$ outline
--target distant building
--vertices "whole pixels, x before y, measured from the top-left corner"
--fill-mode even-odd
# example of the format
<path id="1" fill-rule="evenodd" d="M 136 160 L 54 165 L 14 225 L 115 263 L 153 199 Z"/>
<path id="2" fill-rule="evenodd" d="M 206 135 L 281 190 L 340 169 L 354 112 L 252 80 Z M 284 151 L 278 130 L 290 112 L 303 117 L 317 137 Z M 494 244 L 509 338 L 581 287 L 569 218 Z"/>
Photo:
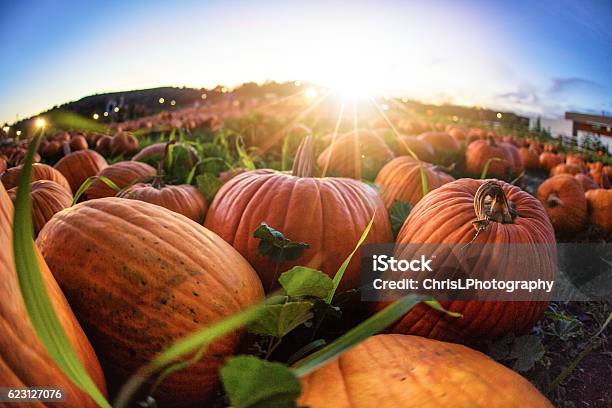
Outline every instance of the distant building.
<path id="1" fill-rule="evenodd" d="M 547 129 L 553 137 L 558 138 L 560 137 L 571 143 L 575 143 L 581 147 L 584 143 L 585 138 L 590 137 L 598 140 L 607 147 L 609 151 L 612 151 L 612 116 L 597 115 L 574 112 L 565 112 L 565 119 L 541 119 L 541 125 L 542 129 Z M 532 129 L 534 121 L 532 121 Z"/>

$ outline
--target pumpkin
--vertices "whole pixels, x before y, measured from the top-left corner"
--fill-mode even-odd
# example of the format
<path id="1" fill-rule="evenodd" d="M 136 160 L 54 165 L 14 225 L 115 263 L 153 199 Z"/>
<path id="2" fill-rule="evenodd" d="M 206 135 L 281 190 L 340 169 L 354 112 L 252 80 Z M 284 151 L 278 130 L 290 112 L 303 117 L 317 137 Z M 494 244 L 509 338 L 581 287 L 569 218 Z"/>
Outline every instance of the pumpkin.
<path id="1" fill-rule="evenodd" d="M 69 143 L 70 150 L 73 151 L 82 150 L 86 150 L 88 149 L 88 145 L 87 141 L 85 137 L 80 135 L 76 135 L 78 136 L 73 136 Z"/>
<path id="2" fill-rule="evenodd" d="M 458 152 L 460 149 L 460 145 L 458 141 L 449 134 L 445 132 L 429 131 L 431 132 L 425 132 L 418 136 L 419 140 L 429 143 L 433 147 L 436 152 L 441 151 Z"/>
<path id="3" fill-rule="evenodd" d="M 540 165 L 544 170 L 550 171 L 556 166 L 564 161 L 562 157 L 554 153 L 550 152 L 545 152 L 540 154 L 539 161 L 540 161 Z"/>
<path id="4" fill-rule="evenodd" d="M 259 240 L 253 237 L 253 233 L 263 222 L 280 231 L 290 240 L 309 243 L 310 247 L 296 260 L 282 263 L 278 269 L 284 271 L 296 265 L 308 266 L 333 276 L 343 261 L 350 253 L 373 216 L 374 221 L 365 243 L 383 243 L 392 242 L 392 234 L 387 211 L 374 189 L 362 182 L 353 179 L 329 177 L 323 178 L 311 178 L 313 165 L 312 154 L 312 137 L 305 138 L 298 151 L 291 174 L 270 170 L 249 171 L 236 176 L 221 187 L 210 206 L 204 225 L 230 243 L 245 257 L 258 273 L 266 289 L 276 286 L 275 263 L 258 253 Z M 354 257 L 347 268 L 339 289 L 344 290 L 358 287 L 360 282 L 358 257 Z"/>
<path id="5" fill-rule="evenodd" d="M 312 373 L 301 378 L 302 390 L 297 405 L 315 408 L 325 408 L 331 406 L 339 408 L 452 407 L 515 407 L 552 408 L 551 403 L 528 381 L 515 372 L 481 353 L 461 345 L 442 342 L 415 336 L 383 334 L 370 337 L 337 358 L 327 363 Z"/>
<path id="6" fill-rule="evenodd" d="M 114 157 L 122 155 L 129 155 L 133 154 L 137 151 L 138 147 L 138 141 L 135 137 L 128 133 L 124 132 L 120 132 L 113 136 L 110 142 L 110 154 Z"/>
<path id="7" fill-rule="evenodd" d="M 166 142 L 152 144 L 146 147 L 132 157 L 132 161 L 140 161 L 156 167 L 159 163 L 163 156 L 168 143 Z M 174 148 L 180 147 L 189 150 L 190 159 L 189 163 L 191 167 L 196 164 L 199 159 L 197 152 L 194 147 L 181 143 L 174 144 Z"/>
<path id="8" fill-rule="evenodd" d="M 98 407 L 80 388 L 71 381 L 55 363 L 46 351 L 30 321 L 22 296 L 14 265 L 12 233 L 13 205 L 3 186 L 0 185 L 0 263 L 0 291 L 2 295 L 0 302 L 0 327 L 2 327 L 0 338 L 0 383 L 4 387 L 18 388 L 23 387 L 44 387 L 63 388 L 66 406 L 90 407 Z M 35 249 L 42 277 L 56 314 L 77 356 L 99 389 L 106 395 L 106 387 L 101 367 L 91 345 L 83 332 L 63 294 L 37 249 Z M 31 406 L 43 406 L 43 404 L 30 403 Z"/>
<path id="9" fill-rule="evenodd" d="M 554 275 L 554 263 L 552 253 L 542 250 L 555 243 L 554 230 L 541 204 L 531 195 L 517 187 L 501 181 L 491 180 L 459 179 L 432 191 L 415 205 L 399 233 L 396 242 L 400 244 L 466 244 L 472 242 L 476 244 L 534 244 L 523 248 L 522 256 L 539 265 L 539 279 L 551 279 Z M 402 317 L 392 328 L 394 333 L 419 335 L 447 341 L 470 343 L 482 338 L 500 337 L 510 333 L 523 333 L 530 329 L 547 308 L 547 301 L 449 301 L 440 303 L 449 310 L 462 313 L 462 318 L 454 318 L 420 304 Z M 479 262 L 478 276 L 489 278 L 521 278 L 523 263 L 508 249 L 496 254 L 497 258 Z M 398 259 L 408 259 L 412 245 L 403 245 L 395 256 Z M 474 221 L 489 219 L 476 234 Z M 381 309 L 385 304 L 373 304 L 374 309 Z M 505 265 L 504 271 L 499 270 L 499 264 Z M 441 250 L 448 250 L 445 245 Z"/>
<path id="10" fill-rule="evenodd" d="M 508 176 L 512 168 L 513 160 L 506 146 L 496 143 L 491 137 L 486 140 L 477 140 L 469 144 L 466 151 L 465 156 L 466 169 L 469 174 L 480 176 L 488 162 L 487 176 L 490 176 L 503 178 Z"/>
<path id="11" fill-rule="evenodd" d="M 585 192 L 592 189 L 597 189 L 598 187 L 597 183 L 589 176 L 585 174 L 579 173 L 574 175 L 575 178 L 579 181 L 583 188 Z"/>
<path id="12" fill-rule="evenodd" d="M 608 166 L 603 166 L 603 163 L 599 162 L 595 162 L 597 163 L 593 163 L 589 173 L 598 186 L 602 188 L 610 188 L 612 185 L 610 181 L 610 176 L 612 167 Z"/>
<path id="13" fill-rule="evenodd" d="M 522 147 L 519 149 L 519 153 L 522 160 L 526 169 L 531 170 L 536 170 L 540 168 L 539 154 L 537 150 L 532 148 Z"/>
<path id="14" fill-rule="evenodd" d="M 41 231 L 37 240 L 40 250 L 71 304 L 78 319 L 82 323 L 110 378 L 121 384 L 138 369 L 177 340 L 201 328 L 235 313 L 261 300 L 264 296 L 261 283 L 250 265 L 228 244 L 212 232 L 181 215 L 159 206 L 139 201 L 112 197 L 88 201 L 56 214 Z M 205 403 L 213 394 L 217 384 L 217 372 L 224 359 L 234 351 L 241 337 L 241 332 L 234 332 L 208 345 L 206 354 L 196 363 L 167 377 L 152 394 L 161 406 L 186 406 Z"/>
<path id="15" fill-rule="evenodd" d="M 32 206 L 32 217 L 34 229 L 34 236 L 37 236 L 39 232 L 42 228 L 54 214 L 62 210 L 71 206 L 73 197 L 64 187 L 52 181 L 46 180 L 35 181 L 31 184 Z M 14 202 L 16 196 L 17 186 L 7 192 Z"/>
<path id="16" fill-rule="evenodd" d="M 49 180 L 55 182 L 64 188 L 70 193 L 72 192 L 70 185 L 62 173 L 52 167 L 45 164 L 38 163 L 34 163 L 32 169 L 32 181 L 45 180 Z M 2 184 L 4 185 L 5 189 L 9 190 L 17 186 L 23 166 L 19 166 L 8 169 L 1 177 Z"/>
<path id="17" fill-rule="evenodd" d="M 221 184 L 225 184 L 226 183 L 233 178 L 238 175 L 244 173 L 248 171 L 246 168 L 240 167 L 236 167 L 220 173 L 218 177 Z"/>
<path id="18" fill-rule="evenodd" d="M 102 135 L 104 136 L 99 137 L 95 145 L 95 150 L 99 153 L 104 156 L 110 156 L 111 152 L 111 145 L 112 137 L 111 137 L 107 135 Z"/>
<path id="19" fill-rule="evenodd" d="M 550 170 L 550 177 L 561 174 L 565 174 L 565 173 L 573 175 L 578 174 L 582 172 L 582 169 L 578 166 L 571 164 L 558 164 Z"/>
<path id="20" fill-rule="evenodd" d="M 55 164 L 55 169 L 62 173 L 67 180 L 73 192 L 76 192 L 86 179 L 97 174 L 108 165 L 105 159 L 98 153 L 92 150 L 82 150 L 68 154 Z"/>
<path id="21" fill-rule="evenodd" d="M 4 173 L 7 169 L 7 162 L 6 158 L 2 157 L 0 157 L 0 175 Z"/>
<path id="22" fill-rule="evenodd" d="M 584 190 L 580 182 L 570 174 L 561 174 L 552 177 L 544 181 L 539 187 L 537 191 L 537 197 L 544 206 L 556 231 L 567 233 L 582 231 L 585 227 L 587 215 L 587 207 Z"/>
<path id="23" fill-rule="evenodd" d="M 379 136 L 372 132 L 363 130 L 357 130 L 339 137 L 319 155 L 317 162 L 324 175 L 332 175 L 340 177 L 348 177 L 358 179 L 364 178 L 369 180 L 373 180 L 382 166 L 394 158 L 394 154 L 386 144 Z"/>
<path id="24" fill-rule="evenodd" d="M 398 140 L 396 154 L 399 155 L 411 155 L 410 150 L 421 160 L 427 162 L 431 162 L 435 156 L 433 147 L 427 142 L 411 136 L 401 135 Z"/>
<path id="25" fill-rule="evenodd" d="M 146 184 L 140 183 L 123 190 L 117 194 L 118 197 L 143 201 L 158 205 L 183 215 L 188 218 L 199 223 L 203 223 L 207 208 L 207 204 L 205 199 L 196 187 L 187 184 L 179 185 L 164 185 L 156 180 L 151 184 Z"/>
<path id="26" fill-rule="evenodd" d="M 380 186 L 380 196 L 388 210 L 396 200 L 403 201 L 415 205 L 423 196 L 423 191 L 421 170 L 424 172 L 427 182 L 427 190 L 431 191 L 445 184 L 454 180 L 454 178 L 438 169 L 438 167 L 422 161 L 418 161 L 409 156 L 401 156 L 386 164 L 381 170 L 376 178 L 375 183 Z"/>
<path id="27" fill-rule="evenodd" d="M 448 130 L 448 134 L 458 141 L 461 142 L 465 141 L 467 138 L 467 134 L 465 130 L 461 128 L 455 127 Z"/>
<path id="28" fill-rule="evenodd" d="M 121 189 L 140 182 L 146 182 L 150 180 L 156 175 L 156 171 L 153 167 L 141 162 L 127 161 L 122 161 L 106 167 L 97 174 L 98 177 L 105 177 L 111 180 L 115 185 Z M 99 179 L 95 179 L 85 192 L 86 200 L 107 197 L 114 197 L 118 192 Z"/>
<path id="29" fill-rule="evenodd" d="M 585 193 L 588 209 L 589 219 L 590 223 L 598 225 L 607 232 L 612 232 L 612 190 L 598 188 L 590 190 Z"/>

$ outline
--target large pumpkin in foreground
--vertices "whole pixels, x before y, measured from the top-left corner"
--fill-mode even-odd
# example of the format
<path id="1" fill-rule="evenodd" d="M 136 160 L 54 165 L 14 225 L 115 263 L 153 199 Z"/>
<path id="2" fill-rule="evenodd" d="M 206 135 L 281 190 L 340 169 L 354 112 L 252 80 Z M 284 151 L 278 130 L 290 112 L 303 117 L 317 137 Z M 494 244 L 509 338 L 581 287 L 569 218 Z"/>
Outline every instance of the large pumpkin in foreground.
<path id="1" fill-rule="evenodd" d="M 295 265 L 302 265 L 321 270 L 332 277 L 346 257 L 351 253 L 370 220 L 376 217 L 365 243 L 382 243 L 393 242 L 387 211 L 375 190 L 366 184 L 356 180 L 344 178 L 312 178 L 312 146 L 311 137 L 307 137 L 298 151 L 292 174 L 269 170 L 250 171 L 234 177 L 219 190 L 208 211 L 204 225 L 216 233 L 236 248 L 253 266 L 259 274 L 267 290 L 276 284 L 275 264 L 258 252 L 259 239 L 253 237 L 253 233 L 263 222 L 280 231 L 292 241 L 305 242 L 311 246 L 295 261 L 283 263 L 278 269 L 282 272 Z M 349 264 L 340 286 L 340 291 L 360 286 L 359 259 L 356 255 Z"/>
<path id="2" fill-rule="evenodd" d="M 390 335 L 376 335 L 368 339 L 316 371 L 302 378 L 302 392 L 297 405 L 313 408 L 325 408 L 331 406 L 336 408 L 457 407 L 511 407 L 552 408 L 551 403 L 528 381 L 518 374 L 481 353 L 463 346 L 414 336 Z"/>
<path id="3" fill-rule="evenodd" d="M 88 201 L 56 214 L 40 233 L 37 243 L 49 266 L 70 302 L 100 358 L 110 379 L 120 384 L 138 369 L 174 342 L 202 327 L 229 316 L 263 299 L 263 291 L 256 273 L 238 252 L 212 232 L 181 215 L 149 203 L 112 197 Z M 227 356 L 234 351 L 240 339 L 240 332 L 235 332 L 209 345 L 205 356 L 195 364 L 166 378 L 154 394 L 161 406 L 183 406 L 206 402 L 217 386 L 217 370 Z"/>
<path id="4" fill-rule="evenodd" d="M 555 243 L 554 230 L 539 200 L 517 187 L 501 181 L 465 179 L 458 179 L 431 192 L 414 207 L 396 238 L 399 244 L 486 244 L 521 244 L 521 260 L 511 254 L 513 247 L 504 247 L 494 256 L 478 262 L 478 273 L 480 278 L 521 279 L 519 268 L 525 257 L 538 266 L 539 276 L 530 278 L 551 279 L 554 275 L 554 261 L 550 246 Z M 394 325 L 393 331 L 397 333 L 421 335 L 441 340 L 468 343 L 484 337 L 498 337 L 510 332 L 522 333 L 531 328 L 547 307 L 547 302 L 513 301 L 465 301 L 441 302 L 448 310 L 464 314 L 461 318 L 451 317 L 423 305 L 414 308 Z M 480 222 L 481 228 L 476 237 L 475 221 L 486 218 L 490 218 L 488 223 Z M 407 259 L 408 253 L 395 254 L 398 259 Z M 408 251 L 408 247 L 403 247 L 402 252 Z"/>
<path id="5" fill-rule="evenodd" d="M 2 387 L 45 387 L 62 388 L 66 397 L 65 405 L 72 407 L 98 407 L 95 403 L 69 379 L 53 361 L 40 341 L 29 319 L 21 293 L 14 265 L 12 239 L 13 206 L 3 186 L 0 184 L 0 266 L 0 383 Z M 89 342 L 78 323 L 65 298 L 44 261 L 37 250 L 40 270 L 56 314 L 77 356 L 102 393 L 107 393 L 103 374 L 96 356 Z M 44 406 L 32 402 L 31 406 Z"/>

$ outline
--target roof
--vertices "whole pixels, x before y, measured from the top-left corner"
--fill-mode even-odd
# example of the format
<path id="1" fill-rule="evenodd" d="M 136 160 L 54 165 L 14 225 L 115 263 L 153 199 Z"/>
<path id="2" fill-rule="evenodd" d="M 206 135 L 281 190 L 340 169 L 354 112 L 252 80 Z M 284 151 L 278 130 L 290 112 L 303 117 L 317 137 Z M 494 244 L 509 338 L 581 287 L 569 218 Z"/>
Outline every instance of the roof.
<path id="1" fill-rule="evenodd" d="M 608 116 L 602 116 L 598 115 L 586 114 L 575 112 L 565 112 L 565 119 L 571 120 L 575 122 L 587 123 L 587 124 L 603 126 L 608 127 L 612 127 L 612 117 Z"/>

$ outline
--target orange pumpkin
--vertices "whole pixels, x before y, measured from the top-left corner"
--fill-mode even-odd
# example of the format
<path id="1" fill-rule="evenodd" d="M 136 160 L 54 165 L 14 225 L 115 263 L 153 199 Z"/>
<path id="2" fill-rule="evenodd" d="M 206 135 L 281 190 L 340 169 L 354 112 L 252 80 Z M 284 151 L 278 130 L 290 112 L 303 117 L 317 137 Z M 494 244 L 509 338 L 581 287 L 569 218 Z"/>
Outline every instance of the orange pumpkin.
<path id="1" fill-rule="evenodd" d="M 156 170 L 151 166 L 144 163 L 132 161 L 122 161 L 106 167 L 99 172 L 96 176 L 102 176 L 108 178 L 113 182 L 121 189 L 140 182 L 146 182 L 152 179 L 156 174 Z M 85 191 L 85 196 L 87 200 L 106 197 L 114 197 L 118 192 L 99 179 L 96 179 Z"/>
<path id="2" fill-rule="evenodd" d="M 391 161 L 383 167 L 376 178 L 375 183 L 380 186 L 380 196 L 388 210 L 396 200 L 407 202 L 413 205 L 417 203 L 423 196 L 422 176 L 420 171 L 424 172 L 427 182 L 427 190 L 431 191 L 445 184 L 454 180 L 454 178 L 438 169 L 438 167 L 422 161 L 418 161 L 409 156 L 401 156 Z"/>
<path id="3" fill-rule="evenodd" d="M 104 136 L 99 137 L 95 145 L 95 150 L 99 153 L 104 156 L 110 156 L 111 152 L 111 145 L 112 137 L 111 137 L 107 135 L 102 135 Z"/>
<path id="4" fill-rule="evenodd" d="M 531 170 L 535 170 L 540 168 L 539 153 L 535 149 L 524 147 L 519 148 L 519 153 L 524 164 L 526 169 Z"/>
<path id="5" fill-rule="evenodd" d="M 32 170 L 32 181 L 45 180 L 53 181 L 67 190 L 67 192 L 71 193 L 71 188 L 66 178 L 59 171 L 48 165 L 34 162 Z M 18 166 L 7 170 L 1 177 L 2 183 L 7 191 L 17 186 L 22 169 L 22 166 Z"/>
<path id="6" fill-rule="evenodd" d="M 55 182 L 47 180 L 34 181 L 31 185 L 32 207 L 32 217 L 34 229 L 34 236 L 37 236 L 39 232 L 54 214 L 62 210 L 71 206 L 73 196 L 63 187 Z M 16 199 L 17 186 L 7 192 L 13 201 Z"/>
<path id="7" fill-rule="evenodd" d="M 94 408 L 98 406 L 82 390 L 69 379 L 50 357 L 32 325 L 24 303 L 14 265 L 12 228 L 13 216 L 13 205 L 3 186 L 0 185 L 0 261 L 0 288 L 2 295 L 0 302 L 0 327 L 2 327 L 0 338 L 0 382 L 3 387 L 19 388 L 24 387 L 62 387 L 66 400 L 66 406 Z M 105 380 L 98 360 L 89 342 L 76 319 L 69 305 L 37 249 L 37 257 L 43 280 L 57 316 L 77 356 L 102 393 L 106 394 Z M 31 403 L 30 406 L 44 406 L 39 403 Z"/>
<path id="8" fill-rule="evenodd" d="M 550 175 L 551 177 L 556 175 L 565 174 L 569 174 L 573 175 L 577 174 L 582 173 L 582 169 L 578 166 L 571 164 L 558 164 L 550 170 Z"/>
<path id="9" fill-rule="evenodd" d="M 537 191 L 537 197 L 544 206 L 553 225 L 556 231 L 567 233 L 582 231 L 585 227 L 587 215 L 587 207 L 584 190 L 580 182 L 570 174 L 561 174 L 552 177 L 544 181 L 539 187 Z"/>
<path id="10" fill-rule="evenodd" d="M 564 161 L 562 157 L 554 153 L 550 152 L 545 152 L 540 154 L 539 161 L 540 161 L 540 165 L 544 170 L 550 171 L 556 166 L 560 164 Z"/>
<path id="11" fill-rule="evenodd" d="M 607 232 L 612 232 L 612 190 L 608 189 L 602 189 L 598 188 L 587 191 L 585 195 L 587 202 L 589 218 L 590 223 L 598 225 Z"/>
<path id="12" fill-rule="evenodd" d="M 181 185 L 165 185 L 154 182 L 150 184 L 139 183 L 119 192 L 117 196 L 123 198 L 139 200 L 158 205 L 183 215 L 192 220 L 199 223 L 203 223 L 207 208 L 207 204 L 205 199 L 196 187 L 187 184 Z"/>
<path id="13" fill-rule="evenodd" d="M 76 192 L 86 179 L 97 174 L 108 165 L 105 159 L 98 153 L 92 150 L 82 150 L 68 154 L 55 164 L 55 169 L 62 173 L 67 180 L 71 188 L 72 192 Z"/>
<path id="14" fill-rule="evenodd" d="M 555 243 L 554 230 L 541 204 L 531 195 L 517 187 L 501 181 L 466 179 L 459 179 L 434 190 L 416 204 L 399 233 L 396 242 L 400 244 L 466 244 L 472 242 L 476 244 L 530 244 L 539 243 L 549 245 Z M 448 316 L 423 305 L 418 306 L 406 314 L 391 328 L 394 333 L 419 335 L 447 341 L 470 343 L 478 339 L 502 336 L 508 333 L 523 333 L 530 329 L 547 308 L 547 302 L 537 301 L 455 301 L 442 303 L 447 309 L 461 313 L 463 317 L 459 319 Z M 490 277 L 519 278 L 522 261 L 505 251 L 499 251 L 498 257 L 478 265 Z M 551 279 L 554 275 L 554 263 L 550 254 L 539 246 L 533 246 L 532 250 L 524 253 L 540 265 L 540 279 Z M 490 221 L 476 234 L 473 222 L 486 216 Z M 409 248 L 405 246 L 395 255 L 397 259 L 407 259 Z M 502 271 L 497 267 L 502 263 L 506 266 Z M 375 304 L 375 308 L 380 309 L 382 304 Z"/>
<path id="15" fill-rule="evenodd" d="M 88 145 L 87 141 L 85 137 L 80 135 L 77 135 L 72 137 L 69 143 L 70 150 L 73 151 L 82 150 L 86 150 L 88 149 Z"/>
<path id="16" fill-rule="evenodd" d="M 418 136 L 419 140 L 429 143 L 433 147 L 435 151 L 439 151 L 458 152 L 460 149 L 460 145 L 458 141 L 449 134 L 444 132 L 429 131 L 431 132 L 426 132 Z"/>
<path id="17" fill-rule="evenodd" d="M 468 145 L 465 155 L 466 171 L 473 175 L 480 175 L 488 162 L 487 176 L 490 176 L 503 178 L 508 176 L 512 168 L 513 160 L 509 152 L 506 147 L 495 142 L 491 137 L 486 140 L 476 140 Z"/>
<path id="18" fill-rule="evenodd" d="M 326 175 L 332 175 L 340 177 L 348 177 L 358 179 L 364 178 L 369 180 L 373 180 L 382 166 L 394 158 L 394 154 L 386 144 L 379 136 L 372 132 L 363 130 L 357 130 L 339 137 L 319 155 L 317 162 L 321 170 Z"/>
<path id="19" fill-rule="evenodd" d="M 458 344 L 446 343 L 415 336 L 387 335 L 373 336 L 301 379 L 302 391 L 297 405 L 315 408 L 325 408 L 331 406 L 338 408 L 453 407 L 486 407 L 499 408 L 514 407 L 553 408 L 552 404 L 528 381 L 515 372 L 479 352 Z"/>
<path id="20" fill-rule="evenodd" d="M 301 257 L 291 262 L 284 262 L 278 270 L 284 271 L 295 265 L 304 265 L 321 270 L 331 276 L 335 274 L 339 266 L 353 249 L 360 236 L 374 215 L 374 222 L 365 243 L 385 243 L 393 241 L 387 211 L 375 190 L 366 184 L 356 180 L 344 178 L 311 178 L 313 165 L 312 160 L 312 138 L 307 136 L 298 152 L 291 175 L 271 170 L 259 170 L 242 173 L 223 185 L 215 197 L 208 211 L 204 225 L 233 245 L 253 266 L 260 276 L 266 289 L 276 286 L 275 263 L 259 254 L 258 249 L 259 240 L 253 237 L 253 233 L 263 222 L 280 231 L 289 239 L 308 243 L 311 247 L 304 251 Z M 346 270 L 339 290 L 355 288 L 360 285 L 359 268 L 359 259 L 354 257 Z"/>
<path id="21" fill-rule="evenodd" d="M 505 142 L 498 143 L 503 147 L 505 147 L 508 153 L 511 160 L 511 171 L 513 177 L 517 177 L 523 173 L 525 166 L 522 159 L 518 148 L 513 144 Z"/>
<path id="22" fill-rule="evenodd" d="M 585 192 L 592 189 L 597 189 L 598 187 L 597 183 L 589 176 L 585 174 L 579 173 L 580 174 L 575 174 L 574 177 L 579 181 L 583 188 Z"/>
<path id="23" fill-rule="evenodd" d="M 81 321 L 105 368 L 109 377 L 121 384 L 138 369 L 177 340 L 203 327 L 233 314 L 263 298 L 261 283 L 250 265 L 229 245 L 212 232 L 181 215 L 159 206 L 135 200 L 128 200 L 113 197 L 87 201 L 55 215 L 42 230 L 37 240 L 41 252 L 70 302 L 77 317 Z M 153 395 L 161 406 L 179 406 L 202 405 L 211 397 L 217 386 L 217 372 L 224 359 L 236 349 L 242 333 L 234 332 L 209 345 L 203 358 L 187 368 L 171 374 L 162 382 Z"/>
<path id="24" fill-rule="evenodd" d="M 138 151 L 138 141 L 135 137 L 128 133 L 124 132 L 120 132 L 113 136 L 110 142 L 110 154 L 114 157 L 122 155 L 131 155 Z"/>
<path id="25" fill-rule="evenodd" d="M 435 157 L 433 148 L 430 144 L 415 137 L 403 135 L 401 135 L 398 141 L 397 146 L 396 155 L 411 155 L 410 151 L 416 155 L 420 160 L 427 162 L 431 162 Z"/>

